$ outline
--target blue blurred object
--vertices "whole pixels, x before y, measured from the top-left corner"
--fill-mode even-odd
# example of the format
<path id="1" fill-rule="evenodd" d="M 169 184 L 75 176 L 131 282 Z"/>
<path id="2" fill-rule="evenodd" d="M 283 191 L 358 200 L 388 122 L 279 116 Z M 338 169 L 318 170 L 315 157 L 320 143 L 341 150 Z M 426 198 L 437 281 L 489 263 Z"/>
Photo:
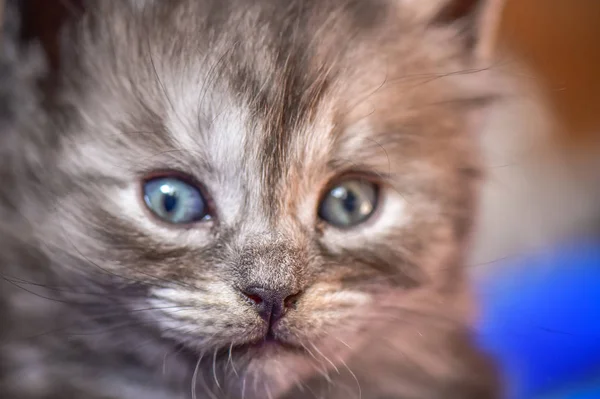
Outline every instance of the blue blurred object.
<path id="1" fill-rule="evenodd" d="M 484 266 L 474 269 L 473 273 L 483 311 L 480 320 L 478 335 L 481 345 L 496 358 L 505 376 L 509 399 L 600 399 L 600 242 L 588 241 L 568 244 L 561 247 L 516 259 L 500 261 L 492 267 Z"/>

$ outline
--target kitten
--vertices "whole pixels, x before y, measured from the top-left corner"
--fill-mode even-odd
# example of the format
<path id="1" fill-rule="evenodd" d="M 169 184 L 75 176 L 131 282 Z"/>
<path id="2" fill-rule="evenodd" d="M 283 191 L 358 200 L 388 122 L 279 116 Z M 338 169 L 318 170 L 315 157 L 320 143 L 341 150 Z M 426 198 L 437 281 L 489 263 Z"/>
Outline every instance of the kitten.
<path id="1" fill-rule="evenodd" d="M 470 339 L 470 301 L 463 267 L 476 208 L 480 171 L 474 121 L 490 96 L 487 69 L 478 69 L 485 44 L 477 18 L 488 2 L 445 0 L 235 0 L 114 1 L 86 2 L 82 16 L 76 10 L 62 33 L 58 61 L 44 68 L 37 44 L 18 45 L 14 27 L 6 27 L 2 57 L 2 104 L 0 216 L 0 268 L 3 278 L 1 293 L 0 392 L 1 398 L 304 398 L 496 398 L 499 392 L 493 367 Z"/>

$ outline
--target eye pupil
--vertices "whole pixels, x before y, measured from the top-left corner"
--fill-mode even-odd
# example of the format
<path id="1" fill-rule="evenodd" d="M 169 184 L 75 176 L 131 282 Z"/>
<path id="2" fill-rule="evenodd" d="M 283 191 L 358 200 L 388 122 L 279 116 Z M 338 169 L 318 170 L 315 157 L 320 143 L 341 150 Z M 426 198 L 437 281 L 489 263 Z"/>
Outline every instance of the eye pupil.
<path id="1" fill-rule="evenodd" d="M 206 202 L 199 188 L 184 180 L 174 177 L 160 177 L 145 181 L 143 187 L 144 202 L 149 209 L 153 212 L 155 216 L 167 222 L 175 224 L 182 224 L 201 221 L 209 217 L 206 206 Z"/>
<path id="2" fill-rule="evenodd" d="M 357 202 L 358 198 L 354 192 L 343 186 L 335 187 L 331 192 L 331 196 L 337 198 L 341 203 L 345 211 L 352 214 L 356 210 L 357 206 Z"/>
<path id="3" fill-rule="evenodd" d="M 176 208 L 178 200 L 177 196 L 174 194 L 166 194 L 164 195 L 163 204 L 164 210 L 168 213 L 170 213 Z"/>
<path id="4" fill-rule="evenodd" d="M 350 213 L 354 213 L 357 207 L 357 198 L 355 194 L 351 192 L 346 191 L 346 195 L 343 201 L 344 208 Z"/>
<path id="5" fill-rule="evenodd" d="M 340 183 L 329 191 L 327 195 L 322 201 L 319 207 L 319 216 L 325 221 L 332 225 L 339 227 L 351 227 L 361 223 L 370 217 L 376 207 L 378 190 L 376 185 L 368 181 L 356 180 L 347 180 Z"/>

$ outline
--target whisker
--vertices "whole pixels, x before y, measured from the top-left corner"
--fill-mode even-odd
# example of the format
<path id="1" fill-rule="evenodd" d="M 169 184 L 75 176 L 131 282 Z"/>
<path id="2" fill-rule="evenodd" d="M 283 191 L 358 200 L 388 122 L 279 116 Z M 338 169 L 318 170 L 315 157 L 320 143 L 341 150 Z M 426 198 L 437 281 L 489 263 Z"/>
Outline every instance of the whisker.
<path id="1" fill-rule="evenodd" d="M 246 387 L 246 383 L 247 375 L 249 374 L 245 373 L 242 383 L 242 388 L 241 395 L 242 399 L 245 399 Z"/>
<path id="2" fill-rule="evenodd" d="M 192 377 L 191 384 L 191 393 L 192 399 L 197 399 L 196 392 L 197 377 L 201 361 L 203 357 L 202 353 L 198 358 Z"/>
<path id="3" fill-rule="evenodd" d="M 215 348 L 213 356 L 212 371 L 215 382 L 219 390 L 221 390 L 221 386 L 218 379 L 216 369 L 216 360 L 218 348 Z"/>
<path id="4" fill-rule="evenodd" d="M 136 327 L 153 324 L 155 322 L 149 321 L 144 322 L 128 322 L 122 323 L 118 325 L 114 325 L 109 328 L 104 329 L 100 330 L 85 332 L 71 332 L 65 333 L 65 337 L 79 337 L 99 335 L 105 334 L 121 330 L 128 327 Z"/>
<path id="5" fill-rule="evenodd" d="M 314 359 L 317 363 L 316 368 L 319 372 L 326 380 L 329 384 L 330 383 L 332 382 L 326 368 L 322 368 L 322 366 L 323 362 L 316 357 L 306 346 L 305 344 L 301 343 L 301 345 Z"/>
<path id="6" fill-rule="evenodd" d="M 253 392 L 256 394 L 258 391 L 257 387 L 258 385 L 258 379 L 256 373 L 254 373 L 253 378 Z"/>
<path id="7" fill-rule="evenodd" d="M 311 344 L 311 345 L 315 351 L 325 359 L 335 370 L 338 374 L 340 374 L 339 370 L 331 360 L 326 356 L 312 343 Z"/>
<path id="8" fill-rule="evenodd" d="M 166 361 L 169 356 L 171 356 L 179 354 L 185 348 L 182 344 L 176 346 L 180 347 L 175 351 L 170 351 L 172 352 L 167 351 L 166 354 L 166 355 L 163 359 L 163 373 L 167 372 L 166 371 Z M 162 333 L 165 334 L 163 333 L 169 330 L 163 330 Z"/>
<path id="9" fill-rule="evenodd" d="M 353 349 L 351 346 L 344 341 L 343 340 L 327 331 L 325 328 L 322 327 L 318 330 L 322 333 L 334 339 L 342 344 L 349 349 Z"/>
<path id="10" fill-rule="evenodd" d="M 340 363 L 346 368 L 356 382 L 358 390 L 358 393 L 359 399 L 362 399 L 362 391 L 360 383 L 357 377 L 347 364 L 343 359 L 339 358 Z"/>
<path id="11" fill-rule="evenodd" d="M 172 353 L 170 350 L 166 350 L 164 356 L 163 355 L 162 370 L 162 375 L 165 376 L 166 374 L 166 365 L 167 357 Z"/>
<path id="12" fill-rule="evenodd" d="M 233 341 L 230 345 L 228 353 L 228 357 L 227 364 L 231 364 L 232 369 L 236 377 L 239 377 L 239 375 L 235 367 L 232 357 Z"/>
<path id="13" fill-rule="evenodd" d="M 178 306 L 160 307 L 156 307 L 140 309 L 126 310 L 119 313 L 109 313 L 97 315 L 93 317 L 85 317 L 85 321 L 89 322 L 92 321 L 97 321 L 106 318 L 122 316 L 128 316 L 133 313 L 149 311 L 168 309 L 177 309 L 174 311 L 182 310 L 186 308 L 192 308 L 195 306 L 187 305 L 189 306 L 179 305 Z M 26 338 L 31 339 L 59 332 L 66 330 L 71 327 L 75 326 L 78 322 L 76 321 L 64 327 L 59 328 L 47 331 L 41 333 Z"/>
<path id="14" fill-rule="evenodd" d="M 106 298 L 106 293 L 99 293 L 95 292 L 85 291 L 78 290 L 78 287 L 67 285 L 59 286 L 55 286 L 37 282 L 35 282 L 16 277 L 4 275 L 0 275 L 9 281 L 17 284 L 21 284 L 27 286 L 38 287 L 48 291 L 59 293 L 73 294 L 79 296 L 88 296 L 93 297 Z M 132 295 L 124 295 L 120 293 L 111 292 L 111 299 L 119 298 L 123 298 L 127 299 L 136 297 Z"/>
<path id="15" fill-rule="evenodd" d="M 315 391 L 309 386 L 311 385 L 304 385 L 303 383 L 304 386 L 311 394 L 315 399 L 319 399 L 319 397 Z"/>
<path id="16" fill-rule="evenodd" d="M 1 276 L 2 280 L 3 280 L 12 285 L 20 289 L 37 297 L 55 302 L 69 304 L 79 304 L 76 302 L 74 302 L 62 299 L 58 299 L 45 296 L 23 287 L 17 283 L 3 276 Z"/>
<path id="17" fill-rule="evenodd" d="M 58 223 L 62 231 L 64 237 L 68 242 L 71 248 L 78 254 L 79 258 L 100 270 L 105 274 L 115 277 L 124 281 L 130 281 L 138 284 L 142 283 L 148 285 L 154 286 L 158 288 L 162 288 L 166 287 L 155 282 L 146 281 L 142 282 L 136 279 L 124 276 L 106 269 L 90 259 L 80 251 L 71 238 L 71 235 L 69 234 L 62 221 L 59 219 Z M 173 284 L 178 285 L 184 288 L 196 290 L 198 288 L 176 280 L 169 280 L 138 270 L 137 272 L 155 281 L 157 280 L 167 284 L 167 286 Z M 59 204 L 56 201 L 54 205 L 57 213 Z M 47 242 L 43 244 L 47 247 Z"/>

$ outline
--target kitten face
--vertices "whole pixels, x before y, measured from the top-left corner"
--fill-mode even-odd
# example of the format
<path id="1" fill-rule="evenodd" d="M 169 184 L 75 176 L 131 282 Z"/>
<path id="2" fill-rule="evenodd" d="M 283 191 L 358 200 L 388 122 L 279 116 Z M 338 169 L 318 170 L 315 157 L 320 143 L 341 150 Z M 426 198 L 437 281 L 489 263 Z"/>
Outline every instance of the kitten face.
<path id="1" fill-rule="evenodd" d="M 47 129 L 56 140 L 43 151 L 38 183 L 23 186 L 22 211 L 35 224 L 34 239 L 40 241 L 58 279 L 75 286 L 84 282 L 129 310 L 128 316 L 165 340 L 175 342 L 224 374 L 231 367 L 273 382 L 316 370 L 315 351 L 335 363 L 353 356 L 351 348 L 363 344 L 369 330 L 395 310 L 404 311 L 399 334 L 421 320 L 447 317 L 460 326 L 466 321 L 460 299 L 464 283 L 459 269 L 474 210 L 474 190 L 479 170 L 471 135 L 470 114 L 478 94 L 470 91 L 479 74 L 460 74 L 469 65 L 468 53 L 454 26 L 426 26 L 431 13 L 403 1 L 353 2 L 201 1 L 101 3 L 65 40 L 60 87 Z M 209 217 L 192 223 L 172 224 L 156 216 L 144 200 L 144 184 L 154 177 L 183 179 L 202 194 Z M 372 184 L 377 195 L 372 214 L 352 227 L 341 228 L 320 217 L 319 208 L 331 189 L 350 180 Z M 91 308 L 98 305 L 98 298 L 79 299 Z"/>

